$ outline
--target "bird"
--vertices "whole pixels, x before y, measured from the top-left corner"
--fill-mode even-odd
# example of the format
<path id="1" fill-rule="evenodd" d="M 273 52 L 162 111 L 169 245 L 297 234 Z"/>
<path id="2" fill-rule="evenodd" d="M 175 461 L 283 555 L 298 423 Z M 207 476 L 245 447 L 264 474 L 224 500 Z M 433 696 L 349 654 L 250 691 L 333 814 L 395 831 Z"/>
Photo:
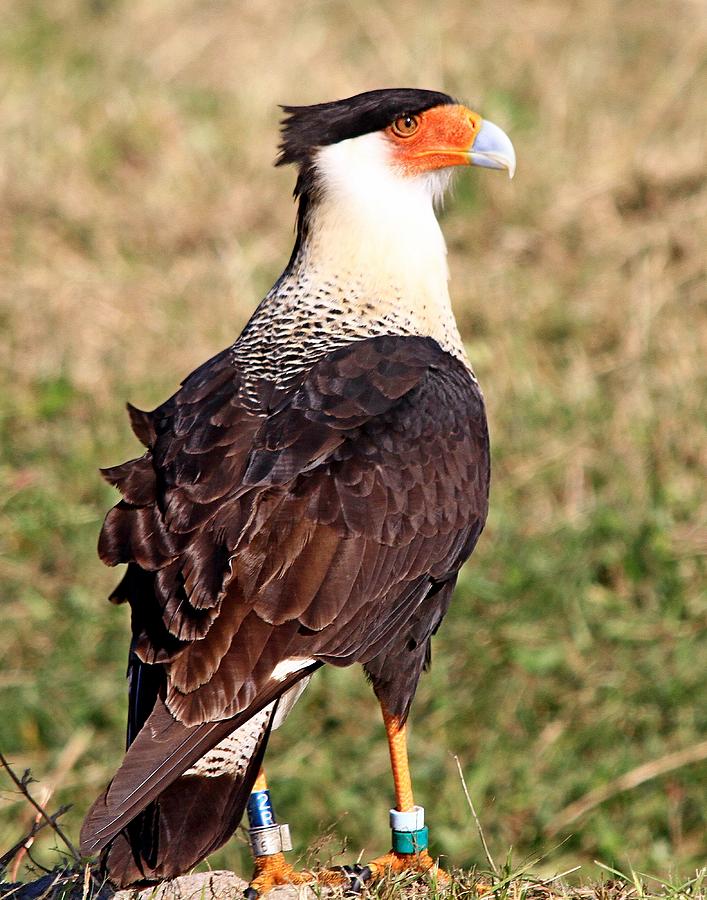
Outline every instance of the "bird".
<path id="1" fill-rule="evenodd" d="M 452 313 L 446 247 L 436 213 L 454 172 L 465 165 L 515 172 L 515 149 L 503 130 L 442 91 L 390 87 L 310 106 L 285 106 L 277 165 L 296 166 L 296 238 L 289 261 L 234 343 L 189 374 L 174 395 L 150 412 L 128 405 L 132 429 L 144 448 L 142 456 L 101 471 L 122 497 L 106 516 L 99 538 L 99 556 L 108 566 L 128 565 L 110 600 L 130 605 L 127 750 L 114 778 L 85 815 L 80 846 L 86 857 L 98 855 L 106 877 L 119 888 L 146 885 L 183 874 L 230 838 L 247 811 L 255 867 L 245 898 L 254 900 L 282 882 L 348 883 L 354 889 L 390 870 L 426 871 L 439 865 L 430 855 L 423 808 L 414 802 L 406 745 L 406 724 L 419 679 L 430 661 L 430 644 L 450 604 L 459 570 L 471 554 L 485 525 L 489 503 L 489 441 L 484 399 Z M 361 664 L 381 708 L 389 746 L 396 800 L 390 814 L 392 850 L 367 864 L 317 873 L 296 871 L 283 854 L 292 847 L 288 824 L 277 822 L 263 766 L 267 744 L 320 666 Z"/>

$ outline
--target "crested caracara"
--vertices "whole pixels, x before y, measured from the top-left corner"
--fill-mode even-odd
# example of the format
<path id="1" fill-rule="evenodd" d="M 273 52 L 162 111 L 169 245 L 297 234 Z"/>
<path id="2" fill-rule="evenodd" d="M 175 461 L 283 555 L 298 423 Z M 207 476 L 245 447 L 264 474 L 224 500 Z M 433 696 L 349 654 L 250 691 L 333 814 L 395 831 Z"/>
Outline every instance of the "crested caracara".
<path id="1" fill-rule="evenodd" d="M 405 722 L 435 634 L 450 603 L 459 569 L 472 552 L 486 521 L 489 484 L 488 434 L 482 396 L 457 328 L 450 303 L 445 244 L 434 211 L 456 166 L 467 164 L 514 171 L 514 149 L 503 131 L 442 92 L 390 88 L 308 107 L 285 107 L 279 163 L 296 165 L 297 235 L 291 259 L 234 344 L 195 370 L 169 400 L 148 413 L 129 407 L 132 428 L 147 450 L 141 457 L 103 471 L 123 497 L 107 515 L 98 546 L 106 564 L 128 566 L 111 599 L 132 608 L 127 751 L 117 774 L 86 816 L 80 844 L 85 855 L 99 853 L 108 878 L 118 886 L 146 884 L 183 873 L 230 838 L 247 808 L 256 870 L 248 895 L 253 898 L 278 883 L 316 877 L 295 871 L 283 860 L 290 833 L 275 821 L 261 764 L 270 732 L 280 725 L 319 666 L 362 664 L 382 708 L 391 754 L 397 804 L 391 813 L 393 851 L 364 867 L 317 877 L 368 880 L 387 868 L 430 868 L 424 812 L 413 800 L 405 743 Z"/>

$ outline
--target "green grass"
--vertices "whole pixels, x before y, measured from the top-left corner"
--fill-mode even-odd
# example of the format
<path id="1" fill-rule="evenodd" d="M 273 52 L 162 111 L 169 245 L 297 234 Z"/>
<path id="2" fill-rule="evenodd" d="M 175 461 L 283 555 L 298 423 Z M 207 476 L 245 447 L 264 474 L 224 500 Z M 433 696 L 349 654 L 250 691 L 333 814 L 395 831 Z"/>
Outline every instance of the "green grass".
<path id="1" fill-rule="evenodd" d="M 701 900 L 707 895 L 705 888 L 706 871 L 702 869 L 689 878 L 658 879 L 631 869 L 625 872 L 597 863 L 598 876 L 590 883 L 570 884 L 566 879 L 570 871 L 547 877 L 538 876 L 532 869 L 538 860 L 518 866 L 509 854 L 503 865 L 490 868 L 453 869 L 443 879 L 437 873 L 386 875 L 368 885 L 365 896 L 374 900 L 464 900 L 468 898 L 486 898 L 490 900 Z M 225 898 L 240 897 L 247 882 L 227 870 L 210 870 L 177 879 L 132 895 L 151 900 L 160 900 L 163 896 L 192 897 L 216 896 Z M 65 862 L 32 883 L 32 888 L 41 891 L 46 900 L 89 900 L 100 895 L 105 883 L 99 875 L 89 867 Z M 323 887 L 313 883 L 306 896 L 339 900 L 349 896 L 342 886 Z M 279 896 L 297 898 L 302 888 L 279 888 Z M 0 885 L 10 897 L 18 887 L 14 882 Z"/>
<path id="2" fill-rule="evenodd" d="M 494 456 L 492 510 L 487 530 L 463 576 L 413 709 L 411 748 L 417 796 L 427 809 L 434 851 L 465 867 L 483 862 L 451 755 L 458 754 L 494 855 L 541 859 L 540 874 L 583 866 L 577 878 L 597 875 L 592 860 L 686 882 L 707 857 L 705 758 L 686 763 L 610 796 L 558 830 L 553 825 L 567 805 L 639 768 L 701 745 L 707 732 L 705 557 L 706 294 L 705 35 L 698 5 L 665 0 L 649 15 L 638 0 L 597 5 L 449 0 L 446 4 L 312 3 L 227 4 L 16 0 L 5 5 L 0 30 L 0 150 L 0 576 L 3 622 L 0 650 L 0 746 L 20 770 L 29 766 L 44 785 L 61 775 L 51 804 L 73 803 L 65 825 L 76 836 L 83 813 L 116 768 L 123 743 L 127 614 L 103 600 L 117 577 L 95 558 L 96 533 L 114 496 L 96 470 L 138 453 L 122 404 L 155 405 L 192 368 L 232 340 L 287 258 L 292 237 L 291 172 L 270 168 L 277 142 L 277 102 L 314 102 L 385 84 L 416 84 L 455 91 L 513 135 L 520 164 L 512 184 L 488 173 L 464 172 L 444 214 L 457 316 L 488 401 Z M 342 860 L 387 850 L 388 762 L 375 701 L 359 670 L 321 671 L 272 745 L 267 764 L 275 801 L 301 852 L 329 830 Z M 8 847 L 31 822 L 31 813 L 2 782 L 0 848 Z M 212 861 L 245 872 L 248 854 L 234 841 Z M 52 840 L 37 839 L 37 858 L 53 864 Z"/>

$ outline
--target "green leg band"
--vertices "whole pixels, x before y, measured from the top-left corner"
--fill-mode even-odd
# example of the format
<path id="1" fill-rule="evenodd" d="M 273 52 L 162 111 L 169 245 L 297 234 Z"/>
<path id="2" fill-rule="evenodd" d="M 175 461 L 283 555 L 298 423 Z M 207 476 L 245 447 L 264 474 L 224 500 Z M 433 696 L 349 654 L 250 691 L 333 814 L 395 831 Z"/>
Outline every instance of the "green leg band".
<path id="1" fill-rule="evenodd" d="M 422 828 L 414 831 L 402 831 L 392 830 L 392 848 L 394 852 L 408 854 L 418 853 L 428 847 L 428 829 L 426 826 Z"/>

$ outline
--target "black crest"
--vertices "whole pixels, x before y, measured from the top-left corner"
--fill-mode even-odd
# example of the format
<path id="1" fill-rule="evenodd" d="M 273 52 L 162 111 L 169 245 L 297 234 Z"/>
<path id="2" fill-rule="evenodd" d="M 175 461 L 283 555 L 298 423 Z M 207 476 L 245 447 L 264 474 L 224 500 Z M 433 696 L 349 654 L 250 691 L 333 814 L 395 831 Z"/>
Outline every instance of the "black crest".
<path id="1" fill-rule="evenodd" d="M 436 106 L 452 104 L 456 101 L 448 95 L 440 92 L 406 88 L 372 90 L 341 100 L 306 106 L 282 106 L 285 116 L 282 122 L 282 137 L 277 165 L 292 163 L 307 164 L 314 149 L 383 129 L 403 114 L 417 114 Z"/>

